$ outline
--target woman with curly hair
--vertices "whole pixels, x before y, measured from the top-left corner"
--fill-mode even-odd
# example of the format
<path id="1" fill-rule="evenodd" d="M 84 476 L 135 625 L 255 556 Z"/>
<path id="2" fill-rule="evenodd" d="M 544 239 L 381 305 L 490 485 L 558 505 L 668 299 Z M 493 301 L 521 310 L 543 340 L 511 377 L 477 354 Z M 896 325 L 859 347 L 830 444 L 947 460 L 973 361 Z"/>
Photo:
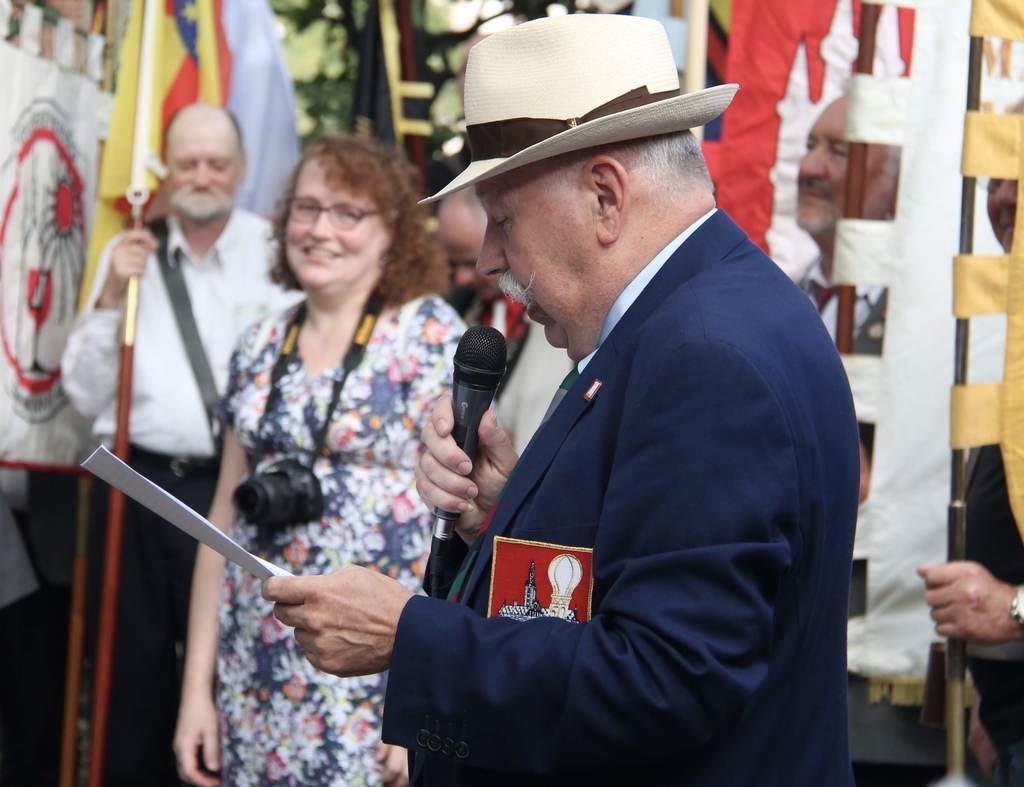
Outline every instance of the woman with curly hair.
<path id="1" fill-rule="evenodd" d="M 306 299 L 285 313 L 250 328 L 234 353 L 222 408 L 224 442 L 220 475 L 209 518 L 245 547 L 295 574 L 330 573 L 350 562 L 373 567 L 418 590 L 429 545 L 430 516 L 413 488 L 419 431 L 434 401 L 450 383 L 451 359 L 464 325 L 438 294 L 446 285 L 448 266 L 425 226 L 427 213 L 418 205 L 413 171 L 396 153 L 360 136 L 318 138 L 307 147 L 289 183 L 275 230 L 280 250 L 272 276 L 287 287 L 302 290 Z M 380 743 L 380 725 L 386 675 L 341 679 L 314 670 L 261 597 L 259 581 L 201 546 L 193 577 L 186 659 L 175 746 L 182 777 L 197 785 L 388 785 L 405 783 L 405 752 Z"/>

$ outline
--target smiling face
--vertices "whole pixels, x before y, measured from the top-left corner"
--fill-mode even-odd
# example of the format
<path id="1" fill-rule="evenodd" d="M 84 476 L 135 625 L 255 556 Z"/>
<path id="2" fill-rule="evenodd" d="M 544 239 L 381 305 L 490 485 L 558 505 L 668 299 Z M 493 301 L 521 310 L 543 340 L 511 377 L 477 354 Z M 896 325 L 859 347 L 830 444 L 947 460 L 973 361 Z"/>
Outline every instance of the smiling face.
<path id="1" fill-rule="evenodd" d="M 322 164 L 314 159 L 305 163 L 296 181 L 292 205 L 316 205 L 322 208 L 346 207 L 354 215 L 364 214 L 351 228 L 341 229 L 335 226 L 327 210 L 321 210 L 314 220 L 298 218 L 294 209 L 289 213 L 285 236 L 286 252 L 288 265 L 303 291 L 312 296 L 347 297 L 354 295 L 365 297 L 372 292 L 381 274 L 385 255 L 391 245 L 391 233 L 376 206 L 367 197 L 359 196 L 338 184 L 329 182 Z"/>
<path id="2" fill-rule="evenodd" d="M 846 114 L 846 99 L 841 99 L 829 105 L 814 124 L 808 136 L 806 152 L 800 164 L 798 179 L 798 193 L 797 224 L 821 244 L 821 239 L 832 238 L 837 220 L 841 217 L 845 198 L 845 189 L 848 152 L 848 144 L 844 138 L 844 127 Z"/>
<path id="3" fill-rule="evenodd" d="M 849 144 L 844 137 L 848 101 L 841 97 L 828 106 L 813 125 L 807 139 L 807 150 L 800 164 L 798 182 L 797 225 L 811 235 L 827 257 L 831 255 L 837 221 L 843 217 L 845 206 Z M 867 145 L 862 219 L 890 219 L 894 213 L 899 167 L 898 150 L 882 145 Z"/>

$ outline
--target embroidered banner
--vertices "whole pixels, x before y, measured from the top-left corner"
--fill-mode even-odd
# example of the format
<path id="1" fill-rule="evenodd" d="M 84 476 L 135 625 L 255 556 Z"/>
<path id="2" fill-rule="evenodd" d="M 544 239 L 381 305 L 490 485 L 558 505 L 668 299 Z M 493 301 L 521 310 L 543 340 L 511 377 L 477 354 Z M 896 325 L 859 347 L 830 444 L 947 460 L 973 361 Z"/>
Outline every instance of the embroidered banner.
<path id="1" fill-rule="evenodd" d="M 77 466 L 89 425 L 72 410 L 60 380 L 60 358 L 75 316 L 77 294 L 82 275 L 95 188 L 96 158 L 101 97 L 94 82 L 0 42 L 0 73 L 5 74 L 5 100 L 0 108 L 0 334 L 4 357 L 0 377 L 0 464 L 27 467 Z"/>

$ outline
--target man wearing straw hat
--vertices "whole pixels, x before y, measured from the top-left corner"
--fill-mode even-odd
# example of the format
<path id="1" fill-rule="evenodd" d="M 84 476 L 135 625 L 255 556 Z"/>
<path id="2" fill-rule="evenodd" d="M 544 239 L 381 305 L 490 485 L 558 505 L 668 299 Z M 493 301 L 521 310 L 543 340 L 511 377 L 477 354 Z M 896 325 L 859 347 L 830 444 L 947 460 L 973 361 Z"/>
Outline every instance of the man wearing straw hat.
<path id="1" fill-rule="evenodd" d="M 426 429 L 416 480 L 427 503 L 463 513 L 457 528 L 469 551 L 448 601 L 410 595 L 384 575 L 351 566 L 329 576 L 271 578 L 263 589 L 314 665 L 336 674 L 390 670 L 382 737 L 416 753 L 413 783 L 427 785 L 849 785 L 851 778 L 846 736 L 845 620 L 858 482 L 857 430 L 847 381 L 830 340 L 808 298 L 714 205 L 712 186 L 691 129 L 722 113 L 737 88 L 732 84 L 681 96 L 668 42 L 659 23 L 630 16 L 575 15 L 532 22 L 490 36 L 472 49 L 466 80 L 466 112 L 473 163 L 437 196 L 474 185 L 489 217 L 478 269 L 525 303 L 551 343 L 565 348 L 579 371 L 520 458 L 492 412 L 481 421 L 479 452 L 472 463 L 451 438 L 451 401 L 439 402 Z"/>

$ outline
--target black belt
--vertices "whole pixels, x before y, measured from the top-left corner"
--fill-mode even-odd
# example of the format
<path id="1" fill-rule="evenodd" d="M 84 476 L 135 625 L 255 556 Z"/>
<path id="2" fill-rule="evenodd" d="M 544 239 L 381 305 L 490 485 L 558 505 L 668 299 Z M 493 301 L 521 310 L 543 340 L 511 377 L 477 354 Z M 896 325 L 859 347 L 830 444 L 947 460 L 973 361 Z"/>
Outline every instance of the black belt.
<path id="1" fill-rule="evenodd" d="M 130 463 L 144 465 L 166 471 L 179 478 L 217 476 L 219 469 L 219 460 L 215 457 L 203 457 L 182 455 L 176 456 L 168 455 L 152 452 L 132 444 L 130 451 Z"/>

